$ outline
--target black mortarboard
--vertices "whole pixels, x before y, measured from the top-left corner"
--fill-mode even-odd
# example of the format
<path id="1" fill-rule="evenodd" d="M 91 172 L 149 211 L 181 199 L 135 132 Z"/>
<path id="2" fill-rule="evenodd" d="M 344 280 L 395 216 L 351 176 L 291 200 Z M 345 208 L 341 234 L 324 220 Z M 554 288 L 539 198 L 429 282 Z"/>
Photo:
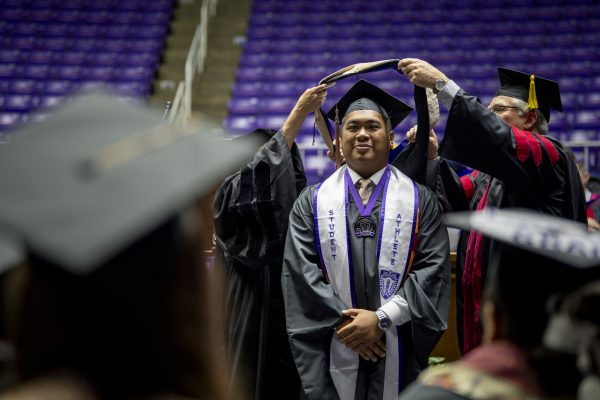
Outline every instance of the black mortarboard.
<path id="1" fill-rule="evenodd" d="M 519 345 L 532 346 L 541 344 L 548 317 L 546 311 L 548 300 L 554 296 L 571 292 L 585 283 L 600 278 L 600 234 L 588 232 L 584 224 L 531 211 L 519 210 L 502 210 L 489 208 L 477 213 L 459 213 L 449 214 L 444 218 L 447 226 L 476 231 L 494 240 L 492 247 L 494 256 L 490 259 L 485 286 L 486 293 L 496 299 L 503 312 L 510 314 L 510 339 Z"/>
<path id="2" fill-rule="evenodd" d="M 409 106 L 380 88 L 366 81 L 361 79 L 354 85 L 348 91 L 327 113 L 327 117 L 332 120 L 340 123 L 347 114 L 353 111 L 360 110 L 371 110 L 379 112 L 389 121 L 392 129 L 396 127 L 413 109 Z"/>
<path id="3" fill-rule="evenodd" d="M 507 244 L 513 247 L 521 248 L 529 252 L 547 257 L 574 268 L 584 269 L 589 267 L 600 266 L 600 234 L 590 233 L 584 224 L 556 217 L 525 210 L 514 209 L 510 210 L 489 208 L 481 212 L 450 213 L 445 217 L 446 225 L 468 230 L 475 230 L 490 238 Z"/>
<path id="4" fill-rule="evenodd" d="M 550 109 L 556 110 L 562 112 L 562 106 L 559 87 L 557 82 L 533 75 L 501 67 L 499 67 L 498 72 L 501 86 L 496 93 L 496 97 L 501 95 L 519 99 L 527 102 L 530 109 L 539 109 L 549 123 L 550 120 Z"/>
<path id="5" fill-rule="evenodd" d="M 161 112 L 124 103 L 106 94 L 90 94 L 77 99 L 67 108 L 59 110 L 43 122 L 25 126 L 12 143 L 0 146 L 0 226 L 17 234 L 31 252 L 73 273 L 89 273 L 182 210 L 211 188 L 230 170 L 257 150 L 253 142 L 224 140 L 209 133 L 215 129 L 207 122 L 188 131 L 162 122 Z"/>

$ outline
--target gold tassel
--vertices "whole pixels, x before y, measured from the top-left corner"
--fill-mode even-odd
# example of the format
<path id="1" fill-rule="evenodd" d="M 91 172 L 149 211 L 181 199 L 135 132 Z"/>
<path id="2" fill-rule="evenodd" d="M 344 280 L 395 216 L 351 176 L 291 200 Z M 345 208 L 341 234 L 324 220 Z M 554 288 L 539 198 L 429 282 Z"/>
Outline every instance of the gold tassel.
<path id="1" fill-rule="evenodd" d="M 538 109 L 538 105 L 535 86 L 535 81 L 534 83 L 535 76 L 531 74 L 530 79 L 529 93 L 528 102 L 528 107 L 531 111 L 532 110 Z"/>

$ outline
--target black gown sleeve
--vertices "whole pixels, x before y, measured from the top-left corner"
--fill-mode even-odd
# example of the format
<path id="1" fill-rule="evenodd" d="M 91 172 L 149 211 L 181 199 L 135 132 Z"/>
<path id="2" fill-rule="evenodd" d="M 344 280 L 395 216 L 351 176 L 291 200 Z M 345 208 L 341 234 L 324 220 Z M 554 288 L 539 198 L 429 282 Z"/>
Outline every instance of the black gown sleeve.
<path id="1" fill-rule="evenodd" d="M 301 193 L 292 210 L 289 221 L 289 229 L 286 241 L 282 274 L 282 286 L 284 297 L 286 316 L 286 326 L 292 352 L 300 377 L 305 395 L 310 399 L 339 399 L 329 372 L 329 350 L 334 329 L 343 319 L 342 310 L 346 308 L 343 302 L 335 294 L 320 266 L 315 243 L 312 202 L 315 187 L 310 187 Z"/>
<path id="2" fill-rule="evenodd" d="M 282 131 L 279 131 L 264 145 L 259 149 L 250 163 L 240 170 L 228 177 L 218 189 L 213 202 L 213 214 L 215 225 L 217 244 L 226 255 L 247 266 L 256 268 L 273 263 L 279 263 L 282 256 L 282 247 L 287 229 L 288 215 L 298 194 L 304 187 L 306 182 L 300 156 L 295 143 L 290 152 Z"/>
<path id="3" fill-rule="evenodd" d="M 545 212 L 570 218 L 580 220 L 584 214 L 584 209 L 581 205 L 583 189 L 580 179 L 575 179 L 571 157 L 559 141 L 550 137 L 520 130 L 507 124 L 499 117 L 482 105 L 477 98 L 459 90 L 452 103 L 442 145 L 441 156 L 453 160 L 490 175 L 506 184 L 509 192 L 516 191 L 526 203 L 519 206 L 533 205 L 542 203 L 546 205 Z"/>

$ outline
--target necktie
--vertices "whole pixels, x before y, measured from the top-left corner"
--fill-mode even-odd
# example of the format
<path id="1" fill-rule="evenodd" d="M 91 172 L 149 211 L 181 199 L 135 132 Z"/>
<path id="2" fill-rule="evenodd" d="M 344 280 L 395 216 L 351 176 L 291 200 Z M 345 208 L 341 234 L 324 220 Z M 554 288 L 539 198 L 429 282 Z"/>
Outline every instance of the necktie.
<path id="1" fill-rule="evenodd" d="M 367 204 L 374 187 L 374 182 L 370 179 L 368 179 L 360 178 L 357 182 L 356 184 L 358 192 L 362 202 L 363 206 Z"/>

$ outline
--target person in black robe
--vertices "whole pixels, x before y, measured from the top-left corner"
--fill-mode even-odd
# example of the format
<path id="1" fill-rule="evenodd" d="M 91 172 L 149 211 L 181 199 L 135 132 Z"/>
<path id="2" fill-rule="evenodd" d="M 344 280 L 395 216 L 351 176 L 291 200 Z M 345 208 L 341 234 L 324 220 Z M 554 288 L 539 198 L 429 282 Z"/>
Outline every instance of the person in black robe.
<path id="1" fill-rule="evenodd" d="M 284 256 L 282 280 L 288 334 L 295 362 L 301 379 L 304 399 L 370 399 L 397 398 L 399 391 L 427 367 L 429 354 L 446 328 L 450 291 L 449 238 L 441 220 L 441 210 L 434 194 L 422 185 L 410 181 L 410 192 L 394 193 L 400 197 L 412 197 L 416 193 L 414 221 L 418 221 L 418 229 L 406 244 L 412 256 L 391 294 L 392 298 L 384 304 L 380 297 L 387 286 L 381 265 L 383 250 L 378 250 L 378 239 L 385 228 L 380 220 L 390 191 L 378 190 L 387 173 L 402 174 L 394 167 L 388 165 L 388 157 L 393 138 L 393 128 L 410 112 L 410 108 L 377 87 L 361 80 L 328 112 L 328 117 L 341 124 L 341 149 L 346 162 L 332 176 L 348 173 L 348 189 L 338 186 L 340 193 L 336 200 L 343 201 L 345 191 L 347 198 L 347 213 L 339 218 L 346 221 L 348 231 L 336 245 L 336 251 L 343 251 L 342 243 L 348 241 L 349 275 L 351 304 L 345 301 L 342 293 L 334 289 L 336 283 L 330 279 L 338 272 L 329 269 L 321 256 L 323 251 L 315 223 L 316 190 L 322 191 L 330 178 L 322 184 L 310 186 L 301 193 L 291 212 Z M 344 375 L 350 389 L 337 385 L 331 371 L 334 338 L 354 352 L 356 376 Z M 372 179 L 377 185 L 368 201 L 370 224 L 358 225 L 365 199 L 355 199 L 354 186 L 360 177 Z M 384 340 L 391 331 L 402 351 L 390 355 L 389 348 L 397 345 Z M 388 356 L 399 368 L 399 373 L 390 378 L 386 363 Z M 391 244 L 391 239 L 384 234 L 380 249 Z M 331 204 L 319 197 L 320 204 Z"/>
<path id="2" fill-rule="evenodd" d="M 325 98 L 327 85 L 321 85 L 304 91 L 280 131 L 261 130 L 254 131 L 253 136 L 260 136 L 264 143 L 245 167 L 226 178 L 215 194 L 213 208 L 217 247 L 215 264 L 224 266 L 225 284 L 225 352 L 232 390 L 237 390 L 245 397 L 256 399 L 296 399 L 300 392 L 299 379 L 292 359 L 286 334 L 283 302 L 280 282 L 285 236 L 288 226 L 288 215 L 297 196 L 306 185 L 306 179 L 300 154 L 294 141 L 306 116 L 321 106 Z"/>
<path id="3" fill-rule="evenodd" d="M 488 107 L 483 106 L 476 97 L 469 95 L 440 71 L 426 62 L 418 59 L 402 59 L 397 67 L 416 85 L 435 89 L 442 103 L 448 108 L 449 114 L 441 149 L 441 158 L 437 160 L 437 192 L 448 211 L 480 210 L 486 207 L 506 208 L 519 207 L 582 222 L 586 221 L 585 196 L 574 159 L 558 140 L 547 135 L 551 109 L 562 111 L 558 83 L 506 68 L 498 68 L 501 86 Z M 459 344 L 465 354 L 481 342 L 479 316 L 482 287 L 489 261 L 494 257 L 494 242 L 474 232 L 463 232 L 459 240 L 457 255 L 457 307 Z M 458 178 L 444 159 L 456 161 L 474 169 L 471 174 Z M 430 166 L 429 175 L 436 174 Z"/>
<path id="4" fill-rule="evenodd" d="M 461 228 L 476 229 L 486 236 L 497 239 L 496 259 L 491 260 L 485 285 L 482 315 L 484 332 L 483 344 L 466 355 L 461 360 L 430 369 L 421 374 L 417 382 L 405 390 L 401 400 L 495 399 L 500 400 L 517 399 L 598 398 L 597 348 L 600 337 L 595 333 L 600 327 L 596 303 L 600 300 L 600 235 L 587 233 L 585 225 L 526 210 L 488 210 L 478 213 L 456 213 L 447 215 L 446 224 Z M 588 375 L 583 381 L 582 374 Z"/>

